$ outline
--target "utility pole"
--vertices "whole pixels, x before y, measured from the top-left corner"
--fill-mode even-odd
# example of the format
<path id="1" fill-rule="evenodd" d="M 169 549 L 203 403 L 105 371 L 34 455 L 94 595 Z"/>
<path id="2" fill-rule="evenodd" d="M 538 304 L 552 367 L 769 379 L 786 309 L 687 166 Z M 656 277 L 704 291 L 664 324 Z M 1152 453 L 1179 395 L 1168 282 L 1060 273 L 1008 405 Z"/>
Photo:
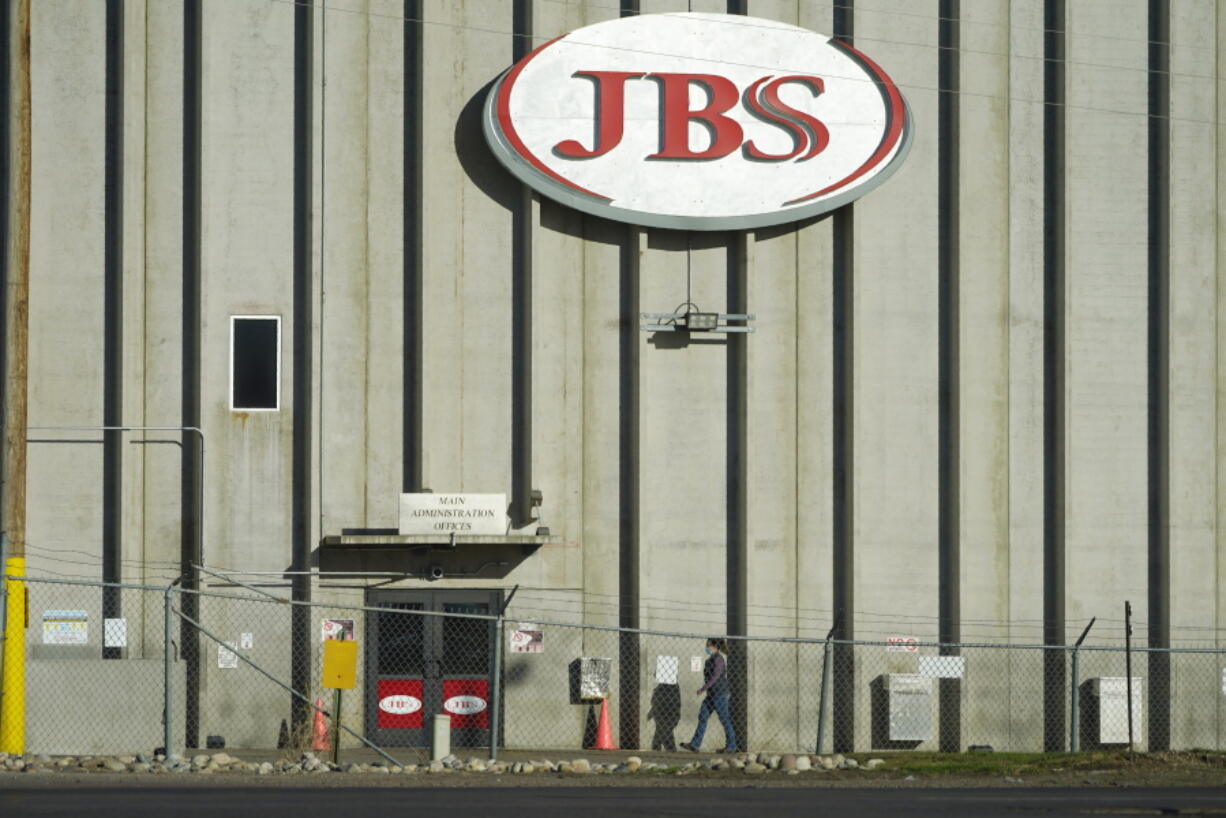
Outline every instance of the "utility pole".
<path id="1" fill-rule="evenodd" d="M 8 221 L 3 310 L 4 330 L 3 419 L 3 448 L 0 466 L 0 525 L 8 545 L 4 575 L 25 576 L 28 299 L 30 252 L 31 153 L 31 0 L 14 0 L 10 7 L 9 42 L 4 43 L 5 59 L 11 59 L 9 88 L 11 137 L 9 164 L 11 182 Z M 26 602 L 24 582 L 6 579 L 6 611 L 3 648 L 3 670 L 0 679 L 0 751 L 18 755 L 25 752 L 25 656 Z"/>

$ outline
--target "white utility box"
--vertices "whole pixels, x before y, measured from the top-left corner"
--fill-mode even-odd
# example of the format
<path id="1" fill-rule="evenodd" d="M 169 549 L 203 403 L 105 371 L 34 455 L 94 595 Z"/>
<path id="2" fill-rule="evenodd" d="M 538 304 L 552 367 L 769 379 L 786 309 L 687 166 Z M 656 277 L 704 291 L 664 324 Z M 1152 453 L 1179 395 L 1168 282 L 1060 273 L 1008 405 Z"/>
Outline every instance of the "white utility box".
<path id="1" fill-rule="evenodd" d="M 1128 730 L 1128 711 L 1125 704 L 1128 698 L 1126 677 L 1098 677 L 1090 679 L 1090 693 L 1097 702 L 1098 739 L 1100 744 L 1127 744 L 1129 739 Z M 1142 735 L 1142 678 L 1133 676 L 1132 685 L 1132 716 L 1134 741 L 1139 743 Z"/>
<path id="2" fill-rule="evenodd" d="M 931 677 L 915 674 L 885 674 L 883 678 L 883 688 L 886 695 L 887 714 L 889 731 L 888 736 L 889 741 L 927 741 L 933 736 L 933 681 Z"/>

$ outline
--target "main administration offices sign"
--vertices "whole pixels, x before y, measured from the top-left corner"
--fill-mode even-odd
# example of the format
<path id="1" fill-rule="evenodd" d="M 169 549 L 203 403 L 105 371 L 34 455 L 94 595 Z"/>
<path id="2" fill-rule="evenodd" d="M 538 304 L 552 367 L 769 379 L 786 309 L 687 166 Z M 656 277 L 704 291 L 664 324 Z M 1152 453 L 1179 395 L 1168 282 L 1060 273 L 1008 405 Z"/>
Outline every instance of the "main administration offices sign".
<path id="1" fill-rule="evenodd" d="M 901 163 L 909 147 L 909 110 L 899 90 L 878 64 L 849 45 L 802 28 L 753 17 L 678 12 L 622 18 L 579 29 L 541 46 L 506 72 L 494 85 L 485 105 L 484 128 L 492 151 L 513 174 L 544 195 L 590 214 L 647 226 L 700 230 L 745 229 L 795 221 L 832 210 L 879 186 Z"/>

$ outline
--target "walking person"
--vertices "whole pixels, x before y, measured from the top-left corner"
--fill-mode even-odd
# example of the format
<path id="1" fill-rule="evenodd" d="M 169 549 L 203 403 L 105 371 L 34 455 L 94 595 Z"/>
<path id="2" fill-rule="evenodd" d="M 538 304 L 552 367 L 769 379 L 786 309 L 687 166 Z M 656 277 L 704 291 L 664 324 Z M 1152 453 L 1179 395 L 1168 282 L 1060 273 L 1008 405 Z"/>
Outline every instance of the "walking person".
<path id="1" fill-rule="evenodd" d="M 725 732 L 725 747 L 719 750 L 720 753 L 737 753 L 737 742 L 730 711 L 730 689 L 727 656 L 727 643 L 725 639 L 713 637 L 707 640 L 706 647 L 707 659 L 704 665 L 704 684 L 696 693 L 701 696 L 705 693 L 706 697 L 700 706 L 698 722 L 694 735 L 690 742 L 682 742 L 680 746 L 693 752 L 699 752 L 705 733 L 708 720 L 713 709 L 718 716 Z"/>

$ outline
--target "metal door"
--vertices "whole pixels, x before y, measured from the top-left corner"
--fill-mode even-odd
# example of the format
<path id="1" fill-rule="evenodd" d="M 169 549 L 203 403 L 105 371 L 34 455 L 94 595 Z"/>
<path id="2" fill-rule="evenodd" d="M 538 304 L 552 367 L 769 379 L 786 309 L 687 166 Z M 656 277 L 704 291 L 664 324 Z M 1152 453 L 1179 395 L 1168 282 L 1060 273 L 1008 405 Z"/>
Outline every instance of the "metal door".
<path id="1" fill-rule="evenodd" d="M 366 652 L 366 735 L 377 744 L 388 746 L 428 746 L 433 715 L 443 713 L 451 717 L 453 747 L 489 746 L 489 694 L 493 660 L 493 621 L 446 614 L 495 614 L 501 601 L 501 591 L 380 590 L 368 592 L 368 605 L 391 610 L 367 613 L 367 631 L 370 647 Z"/>

